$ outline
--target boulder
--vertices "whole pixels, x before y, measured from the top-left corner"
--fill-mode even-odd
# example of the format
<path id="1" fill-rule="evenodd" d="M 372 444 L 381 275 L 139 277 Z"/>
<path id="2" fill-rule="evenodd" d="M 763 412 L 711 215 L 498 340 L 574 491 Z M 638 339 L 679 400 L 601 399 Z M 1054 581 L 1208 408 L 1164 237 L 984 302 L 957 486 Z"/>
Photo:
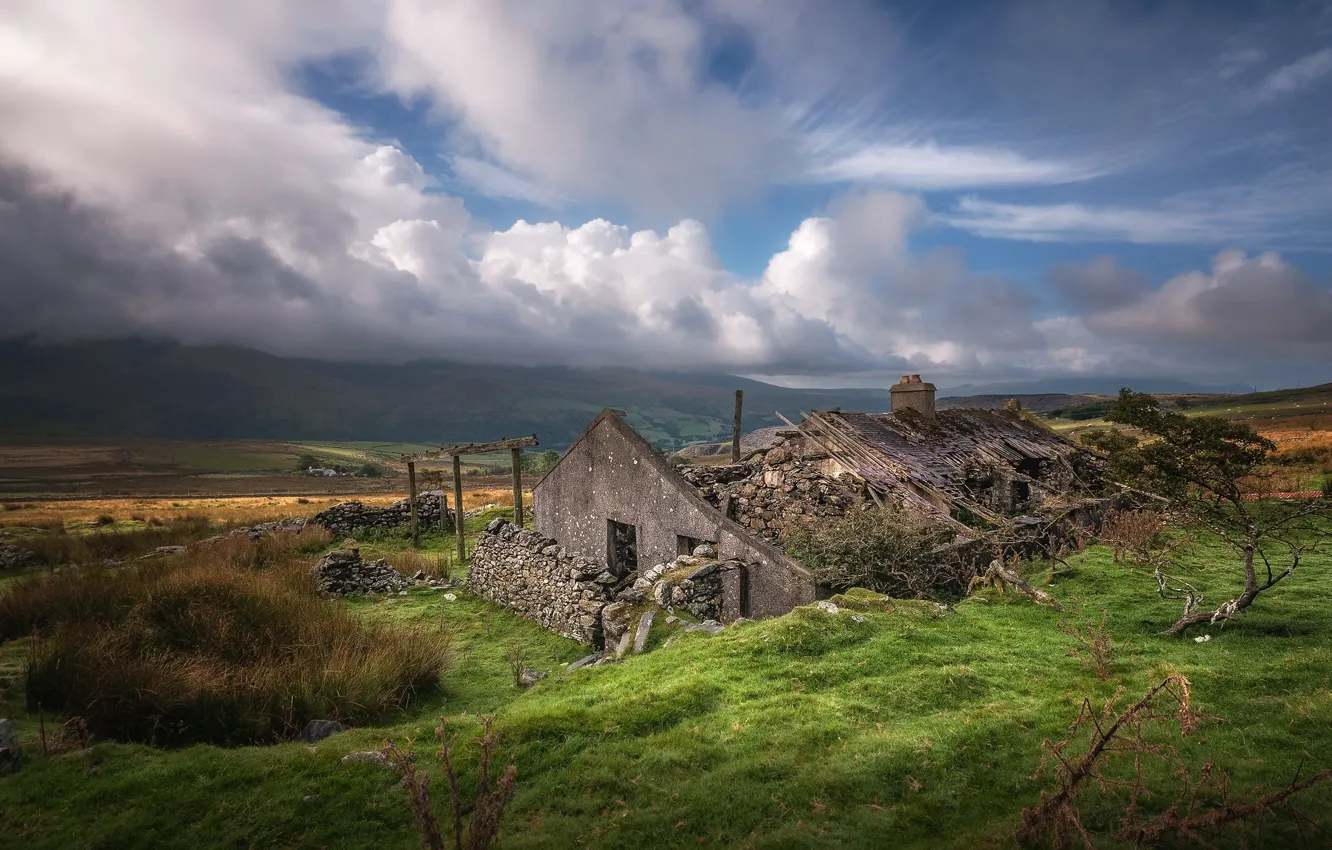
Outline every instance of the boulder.
<path id="1" fill-rule="evenodd" d="M 359 751 L 350 753 L 342 757 L 341 761 L 345 763 L 354 763 L 375 766 L 388 767 L 390 764 L 388 757 L 382 752 L 375 750 Z"/>
<path id="2" fill-rule="evenodd" d="M 348 730 L 349 727 L 335 720 L 317 719 L 308 722 L 298 737 L 300 741 L 312 744 L 338 733 Z"/>
<path id="3" fill-rule="evenodd" d="M 546 672 L 537 670 L 530 668 L 525 668 L 519 676 L 519 684 L 524 688 L 530 688 L 547 676 Z"/>
<path id="4" fill-rule="evenodd" d="M 12 722 L 7 719 L 0 718 L 0 776 L 16 772 L 22 764 L 22 753 L 16 730 Z"/>

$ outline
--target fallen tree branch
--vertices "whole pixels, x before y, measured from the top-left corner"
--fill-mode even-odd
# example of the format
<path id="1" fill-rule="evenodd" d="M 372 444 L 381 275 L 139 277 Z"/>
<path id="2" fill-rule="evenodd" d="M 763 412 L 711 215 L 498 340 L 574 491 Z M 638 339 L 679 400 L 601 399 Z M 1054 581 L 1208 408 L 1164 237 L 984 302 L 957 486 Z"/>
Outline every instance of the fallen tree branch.
<path id="1" fill-rule="evenodd" d="M 978 586 L 996 586 L 1002 591 L 1005 586 L 1011 586 L 1040 605 L 1051 607 L 1057 610 L 1062 610 L 1061 605 L 1053 596 L 1032 586 L 1014 571 L 1004 566 L 1000 560 L 994 559 L 984 573 L 973 579 L 968 588 L 968 595 Z"/>

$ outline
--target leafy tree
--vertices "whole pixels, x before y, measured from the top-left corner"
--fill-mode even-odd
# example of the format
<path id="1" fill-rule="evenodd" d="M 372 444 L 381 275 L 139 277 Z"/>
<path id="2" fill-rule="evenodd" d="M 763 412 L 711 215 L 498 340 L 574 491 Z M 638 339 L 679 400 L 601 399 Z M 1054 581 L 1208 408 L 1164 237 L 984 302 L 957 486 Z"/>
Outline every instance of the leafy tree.
<path id="1" fill-rule="evenodd" d="M 299 455 L 295 463 L 296 470 L 300 471 L 304 471 L 312 467 L 318 467 L 322 465 L 317 457 L 311 453 L 306 452 Z"/>
<path id="2" fill-rule="evenodd" d="M 538 454 L 525 452 L 521 456 L 521 469 L 524 473 L 537 474 L 543 474 L 551 469 L 559 459 L 559 452 L 552 450 L 547 450 Z"/>
<path id="3" fill-rule="evenodd" d="M 358 474 L 364 477 L 369 477 L 376 478 L 383 476 L 383 470 L 378 466 L 371 463 L 366 463 L 360 467 Z"/>
<path id="4" fill-rule="evenodd" d="M 1235 550 L 1243 567 L 1243 591 L 1211 610 L 1203 609 L 1201 592 L 1165 574 L 1159 564 L 1155 573 L 1162 596 L 1185 601 L 1184 613 L 1166 632 L 1178 635 L 1194 625 L 1223 622 L 1248 609 L 1258 596 L 1292 574 L 1304 556 L 1326 537 L 1326 525 L 1332 518 L 1332 505 L 1324 498 L 1301 503 L 1253 498 L 1265 492 L 1267 458 L 1276 445 L 1242 423 L 1211 416 L 1192 417 L 1164 409 L 1155 397 L 1125 388 L 1105 417 L 1108 421 L 1133 428 L 1141 437 L 1116 430 L 1086 436 L 1083 441 L 1106 452 L 1110 461 L 1107 480 L 1158 502 L 1187 522 L 1206 528 Z"/>

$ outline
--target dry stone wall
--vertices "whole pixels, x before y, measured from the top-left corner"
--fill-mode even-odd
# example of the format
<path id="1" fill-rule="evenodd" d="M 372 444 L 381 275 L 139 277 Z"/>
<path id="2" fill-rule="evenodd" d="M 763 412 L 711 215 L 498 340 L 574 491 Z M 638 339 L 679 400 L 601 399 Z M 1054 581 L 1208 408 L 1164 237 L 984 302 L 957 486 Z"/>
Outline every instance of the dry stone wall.
<path id="1" fill-rule="evenodd" d="M 491 601 L 504 606 L 552 631 L 585 644 L 601 646 L 602 642 L 601 610 L 613 600 L 616 587 L 622 580 L 591 559 L 569 553 L 555 541 L 530 530 L 520 529 L 505 520 L 495 519 L 479 537 L 470 564 L 467 584 L 472 591 Z"/>
<path id="2" fill-rule="evenodd" d="M 385 508 L 377 508 L 358 501 L 353 501 L 335 505 L 315 515 L 311 521 L 322 525 L 335 535 L 349 535 L 360 529 L 400 527 L 410 525 L 410 500 L 404 498 Z M 447 508 L 447 500 L 440 490 L 417 494 L 418 523 L 423 527 L 439 526 L 441 505 L 445 506 L 445 526 L 453 527 L 453 511 Z"/>

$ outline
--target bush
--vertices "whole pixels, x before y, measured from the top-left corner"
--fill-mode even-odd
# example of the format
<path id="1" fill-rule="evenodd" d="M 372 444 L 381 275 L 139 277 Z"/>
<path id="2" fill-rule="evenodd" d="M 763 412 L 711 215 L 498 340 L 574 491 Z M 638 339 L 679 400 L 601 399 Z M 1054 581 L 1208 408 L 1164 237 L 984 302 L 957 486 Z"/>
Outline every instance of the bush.
<path id="1" fill-rule="evenodd" d="M 6 632 L 22 631 L 17 614 L 42 636 L 27 666 L 28 703 L 82 717 L 93 735 L 166 745 L 206 742 L 232 745 L 271 742 L 295 734 L 312 718 L 330 718 L 356 725 L 369 724 L 402 707 L 420 693 L 435 689 L 449 659 L 447 636 L 437 628 L 404 629 L 364 622 L 338 603 L 318 599 L 299 535 L 276 535 L 257 544 L 243 538 L 225 540 L 194 553 L 116 570 L 93 569 L 65 572 L 22 584 L 0 597 L 0 618 Z"/>
<path id="2" fill-rule="evenodd" d="M 380 467 L 370 463 L 366 463 L 359 468 L 358 474 L 363 477 L 379 478 L 383 476 L 384 472 Z"/>
<path id="3" fill-rule="evenodd" d="M 862 586 L 892 596 L 908 598 L 956 597 L 963 595 L 975 572 L 974 568 L 943 548 L 956 537 L 952 529 L 915 512 L 874 509 L 865 511 L 853 511 L 842 518 L 810 520 L 795 527 L 787 536 L 786 550 L 812 568 L 817 582 L 839 590 Z"/>
<path id="4" fill-rule="evenodd" d="M 1323 497 L 1332 499 L 1332 475 L 1328 475 L 1323 480 L 1321 490 Z"/>

